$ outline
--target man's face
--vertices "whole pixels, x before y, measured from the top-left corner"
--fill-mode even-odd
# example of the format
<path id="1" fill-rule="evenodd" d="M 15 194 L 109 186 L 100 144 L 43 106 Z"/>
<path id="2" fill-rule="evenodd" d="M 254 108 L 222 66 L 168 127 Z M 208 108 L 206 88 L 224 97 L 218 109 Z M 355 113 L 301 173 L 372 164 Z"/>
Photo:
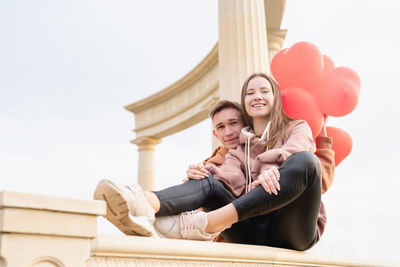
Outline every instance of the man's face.
<path id="1" fill-rule="evenodd" d="M 213 124 L 214 128 L 213 133 L 216 138 L 220 141 L 225 148 L 229 149 L 233 149 L 237 147 L 239 143 L 239 135 L 241 130 L 244 126 L 244 124 L 241 120 L 241 117 L 239 111 L 233 108 L 226 108 L 215 114 L 213 118 Z"/>

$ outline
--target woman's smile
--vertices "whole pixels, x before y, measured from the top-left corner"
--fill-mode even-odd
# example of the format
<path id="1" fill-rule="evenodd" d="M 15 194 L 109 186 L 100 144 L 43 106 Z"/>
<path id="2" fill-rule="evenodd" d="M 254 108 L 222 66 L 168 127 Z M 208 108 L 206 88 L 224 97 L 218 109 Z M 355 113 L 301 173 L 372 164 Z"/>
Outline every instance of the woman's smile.
<path id="1" fill-rule="evenodd" d="M 267 105 L 266 104 L 262 103 L 255 103 L 257 104 L 250 105 L 254 108 L 263 108 Z"/>
<path id="2" fill-rule="evenodd" d="M 253 118 L 258 117 L 264 117 L 269 115 L 272 106 L 274 101 L 274 96 L 271 85 L 268 80 L 262 77 L 256 77 L 249 81 L 245 98 L 245 106 L 249 116 Z"/>

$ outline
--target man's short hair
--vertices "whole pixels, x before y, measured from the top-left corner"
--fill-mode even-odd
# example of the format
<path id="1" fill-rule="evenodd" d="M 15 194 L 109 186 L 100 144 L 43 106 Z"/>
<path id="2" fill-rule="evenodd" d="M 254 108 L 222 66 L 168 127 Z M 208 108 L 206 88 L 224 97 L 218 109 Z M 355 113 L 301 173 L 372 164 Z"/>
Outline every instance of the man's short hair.
<path id="1" fill-rule="evenodd" d="M 237 102 L 223 99 L 224 100 L 219 100 L 211 109 L 209 113 L 209 114 L 212 120 L 214 118 L 215 114 L 223 110 L 228 108 L 232 108 L 238 111 L 239 112 L 241 121 L 244 123 L 244 119 L 243 114 L 241 109 L 241 105 Z"/>

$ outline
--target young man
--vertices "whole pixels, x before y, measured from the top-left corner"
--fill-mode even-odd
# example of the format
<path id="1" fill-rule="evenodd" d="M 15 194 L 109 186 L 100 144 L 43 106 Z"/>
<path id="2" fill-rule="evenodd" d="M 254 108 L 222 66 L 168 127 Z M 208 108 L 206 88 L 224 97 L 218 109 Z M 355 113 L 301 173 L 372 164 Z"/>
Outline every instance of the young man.
<path id="1" fill-rule="evenodd" d="M 101 181 L 96 189 L 94 199 L 106 200 L 107 204 L 107 213 L 105 217 L 126 234 L 151 236 L 156 235 L 153 228 L 154 225 L 158 233 L 164 236 L 172 238 L 179 238 L 179 231 L 171 234 L 171 227 L 175 227 L 178 222 L 179 215 L 154 218 L 160 207 L 160 198 L 153 192 L 144 192 L 130 186 L 126 187 L 120 187 L 109 181 Z M 218 166 L 222 165 L 225 160 L 225 156 L 229 149 L 235 149 L 239 143 L 239 137 L 241 130 L 245 126 L 240 106 L 238 103 L 225 100 L 220 100 L 213 108 L 210 113 L 213 124 L 213 135 L 221 142 L 220 146 L 216 148 L 211 157 L 197 164 L 190 165 L 187 171 L 187 177 L 185 181 L 197 179 L 202 179 L 209 176 L 203 166 L 206 164 L 212 164 Z M 326 137 L 325 123 L 323 129 L 317 140 L 317 149 L 316 154 L 320 159 L 322 167 L 322 192 L 324 193 L 333 182 L 334 166 L 334 155 L 331 149 L 331 138 Z M 323 204 L 321 203 L 320 213 L 318 220 L 318 236 L 322 234 L 326 220 Z M 178 185 L 176 190 L 182 190 Z M 173 189 L 168 194 L 174 193 Z M 231 230 L 235 230 L 235 224 Z M 215 238 L 210 236 L 209 240 Z"/>
<path id="2" fill-rule="evenodd" d="M 242 128 L 245 127 L 240 105 L 239 103 L 233 102 L 226 100 L 220 100 L 213 108 L 210 112 L 210 116 L 213 124 L 213 134 L 216 139 L 220 141 L 221 145 L 215 149 L 212 155 L 204 161 L 197 164 L 190 165 L 187 171 L 187 177 L 184 181 L 191 179 L 200 179 L 204 178 L 208 175 L 203 167 L 206 163 L 213 164 L 219 166 L 225 161 L 225 155 L 229 149 L 235 149 L 239 143 L 239 136 Z"/>

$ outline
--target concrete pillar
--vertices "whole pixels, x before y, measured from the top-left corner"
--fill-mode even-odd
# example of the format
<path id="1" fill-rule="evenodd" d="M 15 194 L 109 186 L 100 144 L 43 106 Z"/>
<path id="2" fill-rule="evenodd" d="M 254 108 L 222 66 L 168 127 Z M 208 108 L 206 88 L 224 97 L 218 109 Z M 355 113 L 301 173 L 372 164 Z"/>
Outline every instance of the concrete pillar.
<path id="1" fill-rule="evenodd" d="M 219 97 L 237 101 L 240 101 L 240 95 L 241 87 L 245 79 L 253 73 L 258 72 L 270 73 L 269 62 L 266 21 L 265 16 L 264 0 L 219 0 L 219 73 L 220 77 L 219 82 Z"/>
<path id="2" fill-rule="evenodd" d="M 138 146 L 139 161 L 138 168 L 138 183 L 144 190 L 149 191 L 154 190 L 155 185 L 154 156 L 154 151 L 155 151 L 154 147 L 161 142 L 161 139 L 150 137 L 142 137 L 131 141 Z"/>
<path id="3" fill-rule="evenodd" d="M 11 267 L 48 267 L 85 267 L 91 253 L 91 244 L 97 233 L 97 216 L 105 214 L 106 206 L 104 201 L 82 200 L 7 191 L 2 191 L 0 195 L 0 266 Z"/>
<path id="4" fill-rule="evenodd" d="M 274 55 L 282 48 L 283 44 L 287 31 L 287 30 L 276 29 L 272 29 L 268 28 L 267 32 L 268 36 L 268 44 L 269 56 L 269 60 L 271 61 Z"/>

